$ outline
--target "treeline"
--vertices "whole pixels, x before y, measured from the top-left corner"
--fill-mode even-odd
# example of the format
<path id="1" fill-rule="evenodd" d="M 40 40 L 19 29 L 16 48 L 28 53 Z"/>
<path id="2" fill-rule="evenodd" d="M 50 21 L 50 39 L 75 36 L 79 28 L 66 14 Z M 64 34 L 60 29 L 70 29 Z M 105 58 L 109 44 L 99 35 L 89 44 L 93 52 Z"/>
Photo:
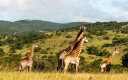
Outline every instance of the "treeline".
<path id="1" fill-rule="evenodd" d="M 19 34 L 33 32 L 48 31 L 53 31 L 61 29 L 69 28 L 82 25 L 85 24 L 89 24 L 86 22 L 80 22 L 66 23 L 64 24 L 51 22 L 47 21 L 35 20 L 20 20 L 18 21 L 13 22 L 5 21 L 0 21 L 0 34 Z"/>

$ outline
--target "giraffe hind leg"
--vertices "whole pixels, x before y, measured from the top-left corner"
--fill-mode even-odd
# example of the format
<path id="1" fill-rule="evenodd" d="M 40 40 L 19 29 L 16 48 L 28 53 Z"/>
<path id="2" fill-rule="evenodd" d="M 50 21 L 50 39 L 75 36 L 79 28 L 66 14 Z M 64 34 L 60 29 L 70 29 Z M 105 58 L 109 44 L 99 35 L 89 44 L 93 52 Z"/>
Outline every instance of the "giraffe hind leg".
<path id="1" fill-rule="evenodd" d="M 69 64 L 68 62 L 65 62 L 64 67 L 64 73 L 66 73 L 67 68 Z"/>
<path id="2" fill-rule="evenodd" d="M 57 71 L 59 71 L 62 65 L 62 59 L 59 59 L 58 62 Z"/>

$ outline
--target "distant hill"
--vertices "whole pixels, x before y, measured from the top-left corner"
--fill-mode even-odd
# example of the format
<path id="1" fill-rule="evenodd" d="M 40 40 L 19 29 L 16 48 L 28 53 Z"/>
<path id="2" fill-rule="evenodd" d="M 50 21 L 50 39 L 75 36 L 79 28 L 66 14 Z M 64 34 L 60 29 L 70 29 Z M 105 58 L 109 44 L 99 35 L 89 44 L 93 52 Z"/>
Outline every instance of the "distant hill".
<path id="1" fill-rule="evenodd" d="M 56 23 L 47 21 L 35 20 L 20 20 L 18 21 L 13 22 L 5 21 L 0 21 L 0 34 L 7 34 L 22 33 L 34 32 L 43 31 L 52 31 L 62 29 L 74 27 L 79 26 L 84 24 L 88 24 L 88 22 L 77 22 L 65 23 L 61 24 L 63 23 Z"/>

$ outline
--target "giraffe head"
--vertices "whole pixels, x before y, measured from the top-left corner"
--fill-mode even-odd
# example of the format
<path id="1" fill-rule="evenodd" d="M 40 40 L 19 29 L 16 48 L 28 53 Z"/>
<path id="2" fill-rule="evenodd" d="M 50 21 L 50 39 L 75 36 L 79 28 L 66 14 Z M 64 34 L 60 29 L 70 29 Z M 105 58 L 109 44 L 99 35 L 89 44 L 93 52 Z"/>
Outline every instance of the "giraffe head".
<path id="1" fill-rule="evenodd" d="M 89 42 L 87 38 L 86 37 L 85 35 L 83 38 L 83 41 L 88 43 Z"/>
<path id="2" fill-rule="evenodd" d="M 84 33 L 87 27 L 84 26 L 86 25 L 83 25 L 80 27 L 80 31 L 81 29 Z"/>
<path id="3" fill-rule="evenodd" d="M 117 49 L 116 47 L 114 53 L 119 53 L 117 50 Z"/>
<path id="4" fill-rule="evenodd" d="M 38 45 L 36 43 L 32 46 L 37 47 L 38 47 Z"/>

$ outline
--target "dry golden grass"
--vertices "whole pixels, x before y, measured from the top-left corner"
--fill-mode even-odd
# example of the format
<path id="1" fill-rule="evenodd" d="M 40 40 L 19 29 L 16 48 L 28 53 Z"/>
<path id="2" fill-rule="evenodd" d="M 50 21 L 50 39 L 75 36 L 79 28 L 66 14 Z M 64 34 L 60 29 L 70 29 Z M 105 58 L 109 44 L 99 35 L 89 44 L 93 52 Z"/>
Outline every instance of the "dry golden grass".
<path id="1" fill-rule="evenodd" d="M 29 72 L 20 72 L 22 73 L 18 72 L 9 72 L 4 71 L 0 72 L 0 80 L 128 80 L 128 73 L 84 73 L 72 74 L 68 73 L 66 74 L 60 73 L 52 73 L 54 72 L 50 73 L 36 72 L 27 73 Z"/>

